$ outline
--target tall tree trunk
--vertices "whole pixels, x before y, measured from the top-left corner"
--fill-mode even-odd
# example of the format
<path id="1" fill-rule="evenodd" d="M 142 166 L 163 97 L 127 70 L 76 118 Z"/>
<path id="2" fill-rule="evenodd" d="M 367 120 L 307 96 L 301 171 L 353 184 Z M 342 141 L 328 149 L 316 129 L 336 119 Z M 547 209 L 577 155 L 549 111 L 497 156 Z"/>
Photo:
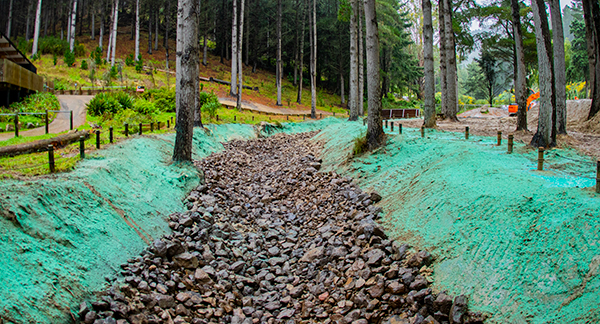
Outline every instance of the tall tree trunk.
<path id="1" fill-rule="evenodd" d="M 156 51 L 158 50 L 159 34 L 159 14 L 160 12 L 158 8 L 154 13 L 155 23 L 155 30 L 154 35 L 155 39 L 154 42 L 154 50 Z"/>
<path id="2" fill-rule="evenodd" d="M 430 0 L 422 0 L 423 22 L 423 46 L 424 68 L 424 94 L 423 103 L 424 119 L 423 126 L 427 128 L 432 128 L 436 126 L 435 95 L 433 52 L 433 37 L 432 14 L 432 8 Z"/>
<path id="3" fill-rule="evenodd" d="M 375 5 L 375 0 L 364 0 L 364 7 L 366 31 L 367 76 L 368 96 L 368 122 L 366 138 L 368 150 L 373 150 L 385 144 L 385 136 L 382 125 L 381 107 L 380 84 L 379 49 L 379 43 L 377 19 Z"/>
<path id="4" fill-rule="evenodd" d="M 555 107 L 556 115 L 556 122 L 557 134 L 566 134 L 567 115 L 566 102 L 566 76 L 565 59 L 564 38 L 562 16 L 559 0 L 550 0 L 553 42 L 554 76 L 556 103 Z"/>
<path id="5" fill-rule="evenodd" d="M 113 2 L 111 6 L 111 18 L 109 26 L 110 27 L 108 31 L 109 33 L 109 39 L 108 43 L 106 61 L 110 63 L 110 56 L 112 48 L 114 42 L 113 37 L 113 30 L 112 32 L 113 27 L 113 23 L 115 19 L 115 7 L 116 1 L 113 1 Z"/>
<path id="6" fill-rule="evenodd" d="M 139 49 L 140 45 L 140 29 L 139 8 L 140 6 L 139 1 L 141 0 L 136 0 L 136 8 L 135 29 L 135 61 L 139 60 L 140 53 Z"/>
<path id="7" fill-rule="evenodd" d="M 168 43 L 169 37 L 170 21 L 171 5 L 171 1 L 167 1 L 167 5 L 165 15 L 165 49 L 166 61 L 165 66 L 166 64 L 166 69 L 169 70 L 169 41 Z"/>
<path id="8" fill-rule="evenodd" d="M 250 1 L 248 1 L 248 5 L 245 9 L 245 27 L 246 31 L 245 36 L 245 40 L 246 44 L 244 52 L 245 52 L 245 66 L 249 66 L 249 48 L 250 36 L 249 15 Z"/>
<path id="9" fill-rule="evenodd" d="M 282 47 L 281 49 L 282 44 L 281 40 L 282 18 L 282 0 L 277 0 L 277 44 L 276 63 L 277 67 L 276 68 L 276 79 L 277 95 L 277 99 L 276 106 L 282 106 L 282 72 Z"/>
<path id="10" fill-rule="evenodd" d="M 358 68 L 358 93 L 357 98 L 358 112 L 360 116 L 364 116 L 364 62 L 363 29 L 364 13 L 364 9 L 362 5 L 358 5 Z"/>
<path id="11" fill-rule="evenodd" d="M 517 131 L 522 130 L 528 130 L 527 121 L 527 114 L 526 99 L 527 95 L 526 78 L 526 72 L 525 57 L 522 34 L 521 23 L 519 0 L 511 0 L 512 21 L 515 44 L 515 71 L 514 75 L 515 93 L 515 97 L 518 108 L 517 117 Z"/>
<path id="12" fill-rule="evenodd" d="M 29 41 L 30 39 L 31 27 L 31 22 L 33 19 L 33 1 L 30 1 L 28 8 L 27 15 L 26 28 L 25 37 L 26 41 Z"/>
<path id="13" fill-rule="evenodd" d="M 6 37 L 10 39 L 11 35 L 12 24 L 13 14 L 13 1 L 15 0 L 10 0 L 9 4 L 9 8 L 7 24 L 6 31 Z"/>
<path id="14" fill-rule="evenodd" d="M 304 56 L 304 48 L 305 34 L 306 20 L 308 13 L 308 4 L 307 6 L 309 0 L 305 0 L 301 10 L 302 10 L 302 24 L 300 41 L 300 45 L 299 52 L 300 50 L 299 59 L 300 57 L 299 64 L 299 78 L 297 98 L 296 102 L 299 104 L 302 104 L 302 98 L 303 76 L 303 70 L 304 66 L 303 62 Z"/>
<path id="15" fill-rule="evenodd" d="M 539 111 L 538 128 L 531 141 L 530 145 L 534 147 L 550 147 L 556 145 L 555 114 L 555 98 L 554 79 L 551 42 L 545 5 L 544 0 L 531 0 L 531 6 L 534 18 L 538 60 L 540 97 L 539 102 Z"/>
<path id="16" fill-rule="evenodd" d="M 32 52 L 32 56 L 36 55 L 38 50 L 38 43 L 40 30 L 41 18 L 42 4 L 42 0 L 38 0 L 38 4 L 37 6 L 35 23 L 34 32 L 33 43 Z"/>
<path id="17" fill-rule="evenodd" d="M 340 104 L 343 105 L 345 104 L 345 87 L 344 72 L 342 58 L 343 58 L 342 51 L 343 44 L 342 43 L 342 32 L 339 27 L 342 24 L 338 24 L 338 46 L 339 50 L 338 52 L 339 56 L 338 61 L 339 61 L 338 70 L 340 81 Z"/>
<path id="18" fill-rule="evenodd" d="M 452 0 L 444 0 L 444 13 L 445 35 L 446 62 L 446 80 L 447 94 L 446 99 L 447 113 L 443 113 L 447 119 L 451 121 L 458 121 L 456 116 L 458 111 L 457 100 L 457 72 L 454 33 L 452 19 Z"/>
<path id="19" fill-rule="evenodd" d="M 148 48 L 147 53 L 151 55 L 152 55 L 152 28 L 151 24 L 152 20 L 152 10 L 153 9 L 149 8 L 148 13 L 149 17 L 148 18 Z"/>
<path id="20" fill-rule="evenodd" d="M 98 47 L 100 47 L 100 49 L 103 49 L 103 38 L 104 34 L 105 16 L 105 3 L 106 2 L 102 1 L 101 8 L 100 31 L 99 29 L 99 43 Z"/>
<path id="21" fill-rule="evenodd" d="M 592 100 L 590 111 L 588 115 L 588 119 L 593 118 L 600 110 L 600 26 L 600 9 L 597 1 L 591 0 L 583 0 L 583 9 L 586 28 L 586 35 L 588 56 L 590 87 L 590 96 Z"/>
<path id="22" fill-rule="evenodd" d="M 199 97 L 199 56 L 197 0 L 179 0 L 177 20 L 176 76 L 176 113 L 177 117 L 176 130 L 176 134 L 173 157 L 173 161 L 192 161 L 192 148 L 194 117 L 195 112 L 199 111 L 198 103 Z"/>
<path id="23" fill-rule="evenodd" d="M 237 52 L 238 38 L 237 34 L 238 32 L 238 27 L 237 20 L 238 22 L 237 4 L 238 0 L 233 0 L 232 23 L 231 51 L 231 72 L 230 95 L 233 96 L 237 96 L 237 87 L 238 65 L 237 67 L 238 62 L 237 58 L 238 50 Z"/>
<path id="24" fill-rule="evenodd" d="M 95 22 L 96 4 L 94 3 L 92 3 L 91 12 L 91 27 L 90 32 L 91 36 L 91 40 L 95 40 Z"/>
<path id="25" fill-rule="evenodd" d="M 311 37 L 312 41 L 311 52 L 312 52 L 311 59 L 311 116 L 313 119 L 316 118 L 316 110 L 317 100 L 316 87 L 317 53 L 317 35 L 316 12 L 316 0 L 313 0 L 312 22 L 311 31 Z"/>
<path id="26" fill-rule="evenodd" d="M 238 42 L 238 46 L 236 55 L 238 68 L 238 80 L 239 84 L 237 94 L 237 108 L 240 113 L 242 109 L 241 105 L 243 85 L 242 80 L 243 75 L 242 56 L 243 35 L 244 27 L 244 0 L 240 0 L 240 10 L 239 23 Z"/>
<path id="27" fill-rule="evenodd" d="M 111 51 L 112 51 L 111 58 L 111 66 L 114 66 L 115 62 L 116 49 L 117 39 L 118 18 L 118 12 L 119 0 L 115 0 L 115 9 L 113 27 L 113 32 L 112 30 L 113 35 L 112 37 L 113 41 Z"/>
<path id="28" fill-rule="evenodd" d="M 299 10 L 295 10 L 295 32 L 294 53 L 294 63 L 293 86 L 297 86 L 298 64 L 298 57 L 299 53 L 298 49 L 299 45 L 299 20 L 298 16 L 299 14 Z M 296 0 L 295 7 L 298 8 L 300 0 Z"/>
<path id="29" fill-rule="evenodd" d="M 439 40 L 440 69 L 440 80 L 441 102 L 441 111 L 445 118 L 448 112 L 447 103 L 447 79 L 446 40 L 445 17 L 444 13 L 445 9 L 445 0 L 438 0 L 438 6 Z"/>
<path id="30" fill-rule="evenodd" d="M 73 0 L 73 7 L 71 16 L 70 37 L 70 43 L 69 41 L 70 51 L 73 52 L 74 51 L 75 39 L 76 26 L 77 12 L 77 0 Z"/>
<path id="31" fill-rule="evenodd" d="M 207 66 L 207 48 L 208 50 L 207 41 L 207 31 L 205 31 L 203 38 L 203 60 L 202 64 L 205 66 Z"/>
<path id="32" fill-rule="evenodd" d="M 349 25 L 350 33 L 350 74 L 349 103 L 349 120 L 354 121 L 358 120 L 358 99 L 359 101 L 358 92 L 358 51 L 357 47 L 358 43 L 358 39 L 357 35 L 359 31 L 357 27 L 358 5 L 357 0 L 351 0 L 350 3 L 352 9 L 350 15 L 350 21 Z"/>

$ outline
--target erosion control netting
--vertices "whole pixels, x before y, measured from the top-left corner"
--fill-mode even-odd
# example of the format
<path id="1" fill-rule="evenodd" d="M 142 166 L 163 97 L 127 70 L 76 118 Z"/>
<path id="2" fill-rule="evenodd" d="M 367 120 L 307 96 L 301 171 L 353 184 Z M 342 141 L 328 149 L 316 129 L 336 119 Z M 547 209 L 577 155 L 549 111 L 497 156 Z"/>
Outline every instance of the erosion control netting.
<path id="1" fill-rule="evenodd" d="M 454 295 L 464 294 L 469 296 L 472 310 L 489 312 L 494 320 L 500 322 L 593 322 L 600 319 L 598 292 L 600 281 L 596 275 L 600 264 L 600 196 L 594 193 L 595 162 L 570 150 L 551 150 L 546 156 L 545 171 L 537 172 L 537 151 L 516 143 L 514 154 L 506 154 L 506 146 L 497 147 L 495 138 L 473 136 L 466 142 L 463 134 L 434 131 L 428 131 L 426 138 L 420 138 L 420 130 L 406 128 L 403 135 L 389 134 L 386 148 L 358 158 L 349 163 L 342 163 L 352 152 L 353 139 L 367 129 L 360 123 L 327 126 L 316 139 L 325 142 L 323 166 L 353 176 L 364 190 L 378 190 L 385 199 L 380 203 L 384 210 L 386 225 L 392 236 L 411 245 L 426 248 L 436 257 L 434 277 L 436 288 Z"/>

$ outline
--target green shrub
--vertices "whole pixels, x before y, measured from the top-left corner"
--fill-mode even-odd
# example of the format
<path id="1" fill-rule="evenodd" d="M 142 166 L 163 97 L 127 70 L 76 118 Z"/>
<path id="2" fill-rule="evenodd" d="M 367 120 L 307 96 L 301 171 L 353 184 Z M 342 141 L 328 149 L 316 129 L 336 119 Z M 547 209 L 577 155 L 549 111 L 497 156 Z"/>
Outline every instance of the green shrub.
<path id="1" fill-rule="evenodd" d="M 123 109 L 132 109 L 134 100 L 133 99 L 130 95 L 124 92 L 113 92 L 115 93 L 111 93 L 111 94 L 121 105 Z"/>
<path id="2" fill-rule="evenodd" d="M 66 51 L 64 55 L 64 63 L 69 67 L 73 66 L 73 65 L 75 62 L 75 58 L 74 53 L 70 51 Z"/>
<path id="3" fill-rule="evenodd" d="M 135 64 L 135 68 L 136 72 L 141 73 L 143 70 L 143 60 L 141 54 L 140 55 L 139 53 L 137 62 Z"/>
<path id="4" fill-rule="evenodd" d="M 116 64 L 112 66 L 110 70 L 110 76 L 112 79 L 116 79 L 118 77 L 119 73 L 119 71 L 117 66 Z"/>
<path id="5" fill-rule="evenodd" d="M 69 50 L 69 45 L 68 41 L 52 36 L 44 37 L 39 39 L 38 50 L 43 54 L 52 54 L 57 56 L 62 55 L 66 54 L 64 53 Z"/>
<path id="6" fill-rule="evenodd" d="M 39 52 L 31 56 L 31 60 L 34 61 L 38 60 L 40 59 L 40 55 Z"/>
<path id="7" fill-rule="evenodd" d="M 54 54 L 53 57 L 53 62 L 54 66 L 56 66 L 58 61 L 58 58 L 56 54 Z"/>
<path id="8" fill-rule="evenodd" d="M 27 53 L 31 52 L 32 48 L 33 42 L 32 40 L 28 41 L 23 37 L 18 37 L 17 40 L 17 49 L 23 53 Z"/>
<path id="9" fill-rule="evenodd" d="M 39 92 L 30 95 L 20 102 L 16 102 L 10 105 L 9 110 L 13 112 L 19 111 L 20 112 L 40 112 L 46 110 L 60 110 L 60 104 L 56 98 L 54 94 L 47 92 Z"/>
<path id="10" fill-rule="evenodd" d="M 216 117 L 218 109 L 221 108 L 221 104 L 218 102 L 208 102 L 201 107 L 202 112 L 207 113 L 210 117 L 212 119 Z"/>
<path id="11" fill-rule="evenodd" d="M 78 57 L 84 57 L 85 55 L 85 49 L 84 45 L 78 43 L 80 42 L 76 41 L 74 45 L 74 47 L 73 51 L 75 56 Z"/>
<path id="12" fill-rule="evenodd" d="M 134 55 L 132 54 L 130 54 L 126 57 L 125 62 L 126 66 L 133 66 L 135 63 L 134 59 Z"/>
<path id="13" fill-rule="evenodd" d="M 213 93 L 201 92 L 200 91 L 199 98 L 199 106 L 201 106 L 201 107 L 208 103 L 214 102 L 219 103 L 218 97 Z"/>
<path id="14" fill-rule="evenodd" d="M 100 47 L 96 47 L 96 49 L 90 53 L 90 57 L 94 62 L 97 66 L 99 66 L 104 65 L 102 64 L 106 62 L 103 59 L 102 50 Z"/>
<path id="15" fill-rule="evenodd" d="M 159 111 L 155 105 L 155 104 L 151 102 L 141 98 L 139 98 L 134 101 L 133 107 L 134 111 L 138 112 L 139 114 L 148 115 L 154 115 L 159 113 Z"/>
<path id="16" fill-rule="evenodd" d="M 81 68 L 82 70 L 86 70 L 88 69 L 88 65 L 87 60 L 82 60 L 81 64 Z"/>
<path id="17" fill-rule="evenodd" d="M 54 88 L 56 91 L 65 90 L 67 89 L 68 85 L 69 84 L 61 79 L 55 79 L 54 84 Z"/>
<path id="18" fill-rule="evenodd" d="M 124 108 L 117 99 L 113 95 L 105 93 L 99 93 L 86 105 L 88 113 L 93 116 L 100 116 L 106 114 L 114 114 L 122 110 Z"/>
<path id="19" fill-rule="evenodd" d="M 367 151 L 367 142 L 366 133 L 364 133 L 354 138 L 353 155 L 354 156 L 358 156 L 362 154 Z"/>
<path id="20" fill-rule="evenodd" d="M 89 76 L 90 82 L 91 82 L 93 86 L 94 85 L 96 80 L 96 70 L 93 66 L 90 70 Z"/>
<path id="21" fill-rule="evenodd" d="M 176 112 L 176 95 L 174 89 L 164 88 L 160 88 L 158 89 L 150 89 L 145 91 L 141 96 L 143 98 L 150 101 L 154 102 L 155 106 L 161 111 L 166 112 Z"/>

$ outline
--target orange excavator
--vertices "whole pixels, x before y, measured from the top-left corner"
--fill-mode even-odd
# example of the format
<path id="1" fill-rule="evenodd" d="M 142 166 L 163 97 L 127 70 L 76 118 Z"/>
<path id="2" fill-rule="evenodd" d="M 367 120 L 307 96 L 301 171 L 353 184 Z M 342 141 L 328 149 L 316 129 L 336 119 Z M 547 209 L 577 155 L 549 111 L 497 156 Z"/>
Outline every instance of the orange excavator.
<path id="1" fill-rule="evenodd" d="M 528 97 L 527 102 L 526 110 L 528 111 L 530 108 L 533 101 L 538 99 L 540 97 L 540 93 L 538 92 L 532 94 Z M 518 110 L 518 106 L 516 103 L 512 103 L 514 104 L 509 105 L 508 110 L 510 116 L 511 114 L 511 116 L 516 114 Z"/>

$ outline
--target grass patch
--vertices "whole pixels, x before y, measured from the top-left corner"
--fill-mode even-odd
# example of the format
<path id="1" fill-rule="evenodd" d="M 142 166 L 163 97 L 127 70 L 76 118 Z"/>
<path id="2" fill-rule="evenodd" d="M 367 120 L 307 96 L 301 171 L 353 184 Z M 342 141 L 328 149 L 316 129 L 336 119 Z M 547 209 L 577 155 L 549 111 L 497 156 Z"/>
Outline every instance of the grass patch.
<path id="1" fill-rule="evenodd" d="M 353 157 L 359 156 L 368 151 L 366 133 L 361 133 L 360 135 L 354 138 L 353 143 Z"/>

